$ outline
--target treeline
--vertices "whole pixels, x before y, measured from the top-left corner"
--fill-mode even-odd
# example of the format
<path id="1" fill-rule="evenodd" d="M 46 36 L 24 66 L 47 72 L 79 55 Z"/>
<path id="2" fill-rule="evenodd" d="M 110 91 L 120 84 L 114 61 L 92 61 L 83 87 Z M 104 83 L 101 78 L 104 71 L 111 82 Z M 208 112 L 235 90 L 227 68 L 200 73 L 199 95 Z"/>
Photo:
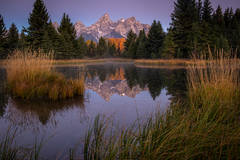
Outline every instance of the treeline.
<path id="1" fill-rule="evenodd" d="M 121 54 L 122 50 L 120 46 L 118 46 L 116 42 L 118 39 L 113 40 L 109 39 L 100 38 L 98 43 L 91 41 L 89 43 L 85 42 L 84 38 L 82 37 L 77 38 L 73 23 L 71 21 L 68 15 L 64 13 L 59 27 L 55 28 L 49 17 L 47 10 L 44 4 L 43 0 L 35 0 L 34 7 L 28 19 L 29 27 L 27 28 L 23 28 L 20 35 L 17 28 L 13 23 L 7 32 L 2 16 L 0 14 L 0 58 L 3 59 L 7 57 L 13 50 L 18 49 L 22 49 L 29 48 L 35 50 L 41 49 L 46 52 L 53 51 L 56 59 L 68 59 L 88 57 L 96 57 L 117 56 Z"/>
<path id="2" fill-rule="evenodd" d="M 150 29 L 147 34 L 143 29 L 138 35 L 131 30 L 128 34 L 126 40 L 122 39 L 105 39 L 101 37 L 98 42 L 88 41 L 86 42 L 83 37 L 77 38 L 73 23 L 71 21 L 68 15 L 64 13 L 59 27 L 57 28 L 52 24 L 45 6 L 43 0 L 36 0 L 32 11 L 28 19 L 29 27 L 27 28 L 23 28 L 20 35 L 19 34 L 16 25 L 13 23 L 7 32 L 2 16 L 0 14 L 0 58 L 5 58 L 15 49 L 21 49 L 30 48 L 34 50 L 41 49 L 45 51 L 45 52 L 54 51 L 56 59 L 68 59 L 88 57 L 98 57 L 119 56 L 131 58 L 188 58 L 193 54 L 199 55 L 208 53 L 209 47 L 214 54 L 216 50 L 222 49 L 229 53 L 236 52 L 240 58 L 240 9 L 233 10 L 232 8 L 227 8 L 224 12 L 219 5 L 215 11 L 211 4 L 210 0 L 204 0 L 204 3 L 200 0 L 177 0 L 174 4 L 174 10 L 171 16 L 172 21 L 168 30 L 167 33 L 164 32 L 160 21 L 153 21 Z"/>
<path id="3" fill-rule="evenodd" d="M 209 47 L 213 52 L 217 50 L 222 49 L 229 53 L 237 53 L 240 57 L 240 9 L 236 9 L 234 13 L 233 8 L 227 8 L 224 12 L 220 6 L 214 11 L 210 1 L 206 0 L 203 2 L 200 0 L 197 1 L 193 0 L 177 0 L 174 4 L 174 10 L 171 16 L 172 21 L 167 33 L 164 33 L 160 22 L 154 21 L 147 36 L 144 30 L 140 32 L 138 36 L 130 30 L 125 43 L 125 56 L 131 58 L 188 58 L 194 54 L 199 56 L 202 54 L 207 55 Z"/>

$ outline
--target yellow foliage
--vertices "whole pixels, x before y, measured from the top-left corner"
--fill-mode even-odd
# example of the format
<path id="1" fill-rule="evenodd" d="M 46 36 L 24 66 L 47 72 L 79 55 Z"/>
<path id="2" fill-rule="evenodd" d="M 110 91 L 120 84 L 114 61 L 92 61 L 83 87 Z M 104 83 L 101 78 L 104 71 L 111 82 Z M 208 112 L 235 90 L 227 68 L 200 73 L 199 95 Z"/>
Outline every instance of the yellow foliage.
<path id="1" fill-rule="evenodd" d="M 124 50 L 124 42 L 126 41 L 125 38 L 108 38 L 108 42 L 111 44 L 114 44 L 118 50 L 119 48 L 121 52 Z"/>

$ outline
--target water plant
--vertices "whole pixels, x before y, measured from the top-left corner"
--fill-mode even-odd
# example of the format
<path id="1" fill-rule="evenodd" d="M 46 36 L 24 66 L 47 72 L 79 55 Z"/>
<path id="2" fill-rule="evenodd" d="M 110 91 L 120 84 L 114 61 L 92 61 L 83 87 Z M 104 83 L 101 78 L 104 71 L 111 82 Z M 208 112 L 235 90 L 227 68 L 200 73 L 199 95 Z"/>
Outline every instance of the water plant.
<path id="1" fill-rule="evenodd" d="M 71 98 L 75 96 L 83 96 L 84 92 L 84 81 L 83 77 L 78 79 L 66 79 L 63 74 L 57 73 L 59 72 L 54 71 L 53 66 L 54 62 L 52 53 L 45 53 L 38 51 L 24 50 L 26 51 L 14 51 L 13 53 L 6 61 L 7 79 L 7 83 L 10 93 L 15 97 L 29 100 L 30 99 L 44 99 L 57 100 Z"/>
<path id="2" fill-rule="evenodd" d="M 132 127 L 118 131 L 112 136 L 108 136 L 106 126 L 103 119 L 102 121 L 97 117 L 92 127 L 87 134 L 85 141 L 84 157 L 89 160 L 98 159 L 177 159 L 239 159 L 240 143 L 240 104 L 239 100 L 240 96 L 240 89 L 238 77 L 238 73 L 239 61 L 235 58 L 223 56 L 223 52 L 219 52 L 217 57 L 208 56 L 208 61 L 202 61 L 202 63 L 194 63 L 189 66 L 187 70 L 188 86 L 188 101 L 183 103 L 176 103 L 172 104 L 166 114 L 157 113 L 146 120 L 142 122 L 136 122 Z M 95 145 L 97 142 L 101 142 L 101 145 Z"/>

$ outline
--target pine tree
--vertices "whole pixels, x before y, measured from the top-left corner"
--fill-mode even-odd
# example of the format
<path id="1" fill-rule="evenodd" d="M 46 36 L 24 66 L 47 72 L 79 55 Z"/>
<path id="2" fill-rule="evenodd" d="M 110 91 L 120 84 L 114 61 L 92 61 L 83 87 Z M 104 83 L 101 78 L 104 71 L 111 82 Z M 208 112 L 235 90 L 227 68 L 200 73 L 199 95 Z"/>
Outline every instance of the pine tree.
<path id="1" fill-rule="evenodd" d="M 28 46 L 27 43 L 26 36 L 24 32 L 26 30 L 23 28 L 20 35 L 18 46 L 18 48 L 23 50 Z"/>
<path id="2" fill-rule="evenodd" d="M 200 22 L 202 19 L 202 1 L 200 0 L 198 0 L 197 5 L 197 11 L 198 21 Z"/>
<path id="3" fill-rule="evenodd" d="M 211 22 L 211 18 L 213 10 L 213 8 L 212 8 L 210 0 L 205 0 L 204 3 L 202 11 L 202 20 L 204 20 L 206 22 L 210 23 Z"/>
<path id="4" fill-rule="evenodd" d="M 215 29 L 214 29 L 217 33 L 218 34 L 223 34 L 224 29 L 225 25 L 223 14 L 222 9 L 220 6 L 218 6 L 214 14 L 213 15 L 213 23 L 215 27 Z"/>
<path id="5" fill-rule="evenodd" d="M 157 23 L 156 20 L 154 20 L 152 24 L 148 34 L 147 47 L 147 52 L 150 53 L 151 53 L 152 58 L 157 58 L 161 57 L 160 52 L 159 52 L 163 44 L 164 39 L 165 35 L 165 34 L 162 27 L 161 23 L 158 21 Z"/>
<path id="6" fill-rule="evenodd" d="M 168 34 L 167 33 L 165 40 L 164 38 L 163 47 L 161 51 L 162 53 L 161 58 L 165 58 L 169 59 L 177 57 L 176 52 L 176 46 L 174 42 L 172 30 L 171 32 L 171 29 L 169 29 Z"/>
<path id="7" fill-rule="evenodd" d="M 58 52 L 61 52 L 59 48 L 61 48 L 60 46 L 61 44 L 60 39 L 60 35 L 58 34 L 51 21 L 50 22 L 46 27 L 45 32 L 44 30 L 44 35 L 42 45 L 42 49 L 46 52 L 52 51 L 56 54 L 54 55 L 58 55 Z"/>
<path id="8" fill-rule="evenodd" d="M 7 30 L 6 29 L 2 15 L 0 15 L 0 59 L 3 59 L 7 57 L 8 53 L 7 54 L 6 43 L 7 41 L 6 40 Z"/>
<path id="9" fill-rule="evenodd" d="M 195 0 L 177 0 L 174 4 L 174 11 L 171 16 L 172 20 L 171 26 L 173 30 L 174 43 L 176 44 L 182 54 L 183 58 L 186 58 L 190 56 L 194 47 L 193 25 L 197 22 L 197 11 L 196 7 Z"/>
<path id="10" fill-rule="evenodd" d="M 128 54 L 128 57 L 133 59 L 137 58 L 136 54 L 137 46 L 135 41 L 134 40 L 131 44 L 130 42 L 130 46 L 129 46 L 127 54 Z"/>
<path id="11" fill-rule="evenodd" d="M 146 45 L 147 39 L 146 34 L 144 29 L 142 30 L 141 30 L 138 37 L 136 41 L 137 46 L 136 55 L 137 58 L 147 58 L 147 52 Z"/>
<path id="12" fill-rule="evenodd" d="M 234 14 L 233 13 L 233 9 L 231 8 L 227 8 L 224 13 L 224 19 L 225 27 L 226 29 L 230 29 L 231 27 Z"/>
<path id="13" fill-rule="evenodd" d="M 124 47 L 124 53 L 126 57 L 134 57 L 135 53 L 135 43 L 137 36 L 131 29 L 128 33 L 126 41 L 125 40 L 124 45 L 125 49 Z"/>
<path id="14" fill-rule="evenodd" d="M 34 4 L 34 7 L 32 11 L 28 20 L 29 26 L 27 30 L 28 35 L 27 38 L 28 41 L 31 46 L 34 49 L 42 48 L 42 46 L 41 45 L 44 40 L 45 36 L 44 36 L 47 25 L 48 27 L 49 21 L 49 16 L 46 8 L 44 4 L 43 0 L 36 0 Z"/>
<path id="15" fill-rule="evenodd" d="M 108 40 L 108 54 L 111 56 L 115 56 L 117 54 L 117 50 L 115 44 L 114 43 L 110 43 Z"/>
<path id="16" fill-rule="evenodd" d="M 202 9 L 202 16 L 201 14 L 202 19 L 200 22 L 194 23 L 193 28 L 194 34 L 193 46 L 194 44 L 193 50 L 192 52 L 196 55 L 198 55 L 202 53 L 206 54 L 208 51 L 208 46 L 212 45 L 211 44 L 211 37 L 213 33 L 211 28 L 212 14 L 213 10 L 211 4 L 212 3 L 208 0 L 205 0 Z"/>
<path id="17" fill-rule="evenodd" d="M 96 47 L 95 43 L 91 40 L 89 45 L 88 48 L 88 54 L 86 54 L 90 57 L 95 57 L 96 55 Z"/>
<path id="18" fill-rule="evenodd" d="M 86 55 L 87 55 L 87 44 L 85 42 L 84 38 L 81 36 L 80 36 L 77 41 L 78 41 L 78 45 L 79 49 L 77 50 L 79 50 L 77 58 L 81 58 Z"/>
<path id="19" fill-rule="evenodd" d="M 12 23 L 8 33 L 7 36 L 7 45 L 9 52 L 11 52 L 17 48 L 18 47 L 19 37 L 18 30 L 15 24 L 13 23 Z"/>
<path id="20" fill-rule="evenodd" d="M 61 22 L 59 29 L 58 27 L 58 31 L 60 34 L 60 44 L 61 44 L 59 48 L 60 52 L 57 52 L 57 57 L 60 58 L 68 59 L 76 57 L 77 55 L 78 49 L 77 51 L 78 45 L 76 38 L 76 33 L 73 24 L 72 24 L 70 19 L 68 15 L 64 13 Z"/>
<path id="21" fill-rule="evenodd" d="M 107 50 L 107 45 L 106 40 L 102 37 L 100 37 L 97 47 L 97 55 L 100 56 L 104 56 L 102 55 L 106 54 Z"/>
<path id="22" fill-rule="evenodd" d="M 228 51 L 230 47 L 229 48 L 229 44 L 228 40 L 225 35 L 226 28 L 225 25 L 224 16 L 222 10 L 222 9 L 219 5 L 213 15 L 213 27 L 214 25 L 213 29 L 214 33 L 212 37 L 212 41 L 214 46 L 214 48 L 219 49 L 223 49 Z"/>
<path id="23" fill-rule="evenodd" d="M 233 15 L 231 27 L 231 46 L 234 52 L 237 51 L 238 57 L 240 57 L 240 37 L 239 39 L 240 35 L 240 9 L 236 9 L 235 14 Z"/>

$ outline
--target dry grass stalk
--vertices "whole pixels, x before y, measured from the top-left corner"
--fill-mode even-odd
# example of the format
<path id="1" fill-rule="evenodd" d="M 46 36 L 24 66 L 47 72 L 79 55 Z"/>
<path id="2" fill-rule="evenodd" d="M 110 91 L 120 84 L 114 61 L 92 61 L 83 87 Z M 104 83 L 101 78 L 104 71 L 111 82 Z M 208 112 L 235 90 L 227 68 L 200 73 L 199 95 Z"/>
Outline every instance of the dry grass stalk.
<path id="1" fill-rule="evenodd" d="M 25 50 L 24 52 L 20 51 L 16 51 L 6 60 L 7 78 L 8 86 L 13 96 L 18 97 L 25 99 L 38 99 L 44 98 L 53 100 L 57 100 L 62 99 L 71 98 L 75 96 L 82 96 L 84 93 L 84 79 L 83 77 L 79 79 L 74 80 L 70 79 L 70 80 L 66 79 L 62 74 L 53 71 L 53 65 L 55 62 L 53 59 L 53 54 L 51 53 L 46 54 L 40 51 L 36 52 L 36 51 L 33 52 L 29 50 Z"/>

